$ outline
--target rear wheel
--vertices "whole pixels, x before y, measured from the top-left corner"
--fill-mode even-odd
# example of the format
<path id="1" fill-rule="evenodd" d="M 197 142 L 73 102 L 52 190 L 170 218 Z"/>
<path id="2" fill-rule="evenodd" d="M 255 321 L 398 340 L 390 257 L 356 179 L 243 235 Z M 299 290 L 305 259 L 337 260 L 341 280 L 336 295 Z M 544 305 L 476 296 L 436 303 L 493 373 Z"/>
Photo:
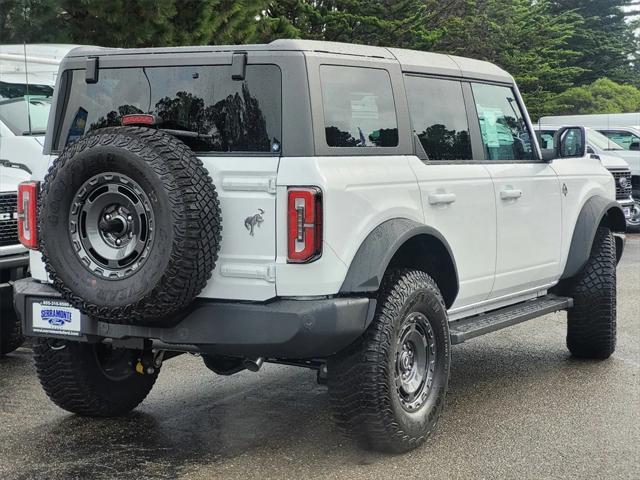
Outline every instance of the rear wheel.
<path id="1" fill-rule="evenodd" d="M 158 373 L 158 369 L 153 373 L 140 374 L 134 369 L 143 352 L 126 349 L 118 349 L 105 344 L 91 344 L 78 342 L 47 339 L 39 339 L 34 348 L 34 357 L 38 377 L 43 388 L 51 400 L 60 407 L 72 413 L 88 416 L 109 417 L 126 414 L 143 401 L 155 383 Z"/>
<path id="2" fill-rule="evenodd" d="M 450 357 L 450 342 L 446 309 L 440 292 L 434 281 L 424 272 L 412 270 L 397 270 L 386 276 L 379 294 L 377 311 L 372 323 L 361 339 L 328 361 L 328 381 L 330 400 L 338 426 L 366 448 L 390 452 L 406 452 L 422 444 L 434 428 L 443 407 L 449 377 Z"/>
<path id="3" fill-rule="evenodd" d="M 614 238 L 609 228 L 599 227 L 596 233 L 590 256 L 584 269 L 574 280 L 570 294 L 574 300 L 574 307 L 568 311 L 567 347 L 575 357 L 602 359 L 606 359 L 615 351 L 616 343 L 616 255 Z"/>

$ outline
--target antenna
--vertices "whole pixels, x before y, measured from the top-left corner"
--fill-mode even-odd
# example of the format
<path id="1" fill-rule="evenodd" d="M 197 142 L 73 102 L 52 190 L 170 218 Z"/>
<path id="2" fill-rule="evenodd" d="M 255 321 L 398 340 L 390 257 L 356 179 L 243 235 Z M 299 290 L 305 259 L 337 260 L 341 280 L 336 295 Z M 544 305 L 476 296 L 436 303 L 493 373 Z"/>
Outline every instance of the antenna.
<path id="1" fill-rule="evenodd" d="M 27 53 L 26 42 L 23 43 L 24 49 L 24 61 L 25 69 L 26 91 L 26 99 L 25 97 L 26 102 L 28 118 L 29 134 L 32 135 L 32 127 L 30 111 L 30 106 L 29 85 L 28 70 Z"/>
<path id="2" fill-rule="evenodd" d="M 26 89 L 26 101 L 28 120 L 29 131 L 29 135 L 32 135 L 32 125 L 30 111 L 29 81 L 28 74 L 27 50 L 26 43 L 26 37 L 23 42 L 24 60 L 25 71 Z M 27 8 L 25 3 L 23 11 L 23 15 L 25 23 L 27 23 Z"/>

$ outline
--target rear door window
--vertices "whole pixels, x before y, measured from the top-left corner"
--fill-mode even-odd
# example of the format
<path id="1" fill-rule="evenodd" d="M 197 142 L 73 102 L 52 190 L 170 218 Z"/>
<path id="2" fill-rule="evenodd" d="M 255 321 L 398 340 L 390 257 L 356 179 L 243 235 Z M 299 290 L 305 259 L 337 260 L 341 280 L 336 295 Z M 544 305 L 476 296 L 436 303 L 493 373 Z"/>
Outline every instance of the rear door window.
<path id="1" fill-rule="evenodd" d="M 511 88 L 497 85 L 473 83 L 472 88 L 476 106 L 485 153 L 486 160 L 506 161 L 511 160 L 522 161 L 537 160 L 533 150 L 530 134 L 515 95 Z"/>
<path id="2" fill-rule="evenodd" d="M 170 131 L 177 136 L 196 152 L 267 152 L 278 154 L 281 150 L 281 71 L 276 65 L 247 65 L 244 80 L 231 80 L 231 66 L 160 67 L 100 69 L 98 84 L 86 84 L 84 69 L 72 72 L 71 88 L 57 145 L 60 150 L 88 131 L 109 126 L 119 126 L 124 115 L 144 113 L 155 115 L 156 127 Z"/>
<path id="3" fill-rule="evenodd" d="M 371 68 L 325 65 L 320 66 L 326 140 L 329 147 L 394 147 L 398 145 L 398 127 L 390 76 L 386 70 Z"/>
<path id="4" fill-rule="evenodd" d="M 405 76 L 405 82 L 413 131 L 418 137 L 427 155 L 429 160 L 472 160 L 472 153 L 468 121 L 463 97 L 462 86 L 459 81 L 411 76 Z"/>

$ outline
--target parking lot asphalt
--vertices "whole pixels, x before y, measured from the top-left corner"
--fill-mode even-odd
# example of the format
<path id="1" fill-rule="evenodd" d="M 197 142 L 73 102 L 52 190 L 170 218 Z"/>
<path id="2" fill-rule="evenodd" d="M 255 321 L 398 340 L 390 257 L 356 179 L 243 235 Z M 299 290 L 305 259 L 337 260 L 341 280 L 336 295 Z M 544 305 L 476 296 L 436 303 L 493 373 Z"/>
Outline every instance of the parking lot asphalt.
<path id="1" fill-rule="evenodd" d="M 0 359 L 0 475 L 1 479 L 112 478 L 265 479 L 342 478 L 357 479 L 420 478 L 519 479 L 566 478 L 587 479 L 640 478 L 640 236 L 627 236 L 627 249 L 618 270 L 618 348 L 608 361 L 581 361 L 570 358 L 564 343 L 566 328 L 565 314 L 553 314 L 454 347 L 447 405 L 437 430 L 422 448 L 405 455 L 386 455 L 362 451 L 337 433 L 329 414 L 326 388 L 316 384 L 313 371 L 268 364 L 258 374 L 246 372 L 230 377 L 219 377 L 208 371 L 197 357 L 185 355 L 166 362 L 154 390 L 138 409 L 121 419 L 88 419 L 66 413 L 50 403 L 38 384 L 28 347 Z"/>

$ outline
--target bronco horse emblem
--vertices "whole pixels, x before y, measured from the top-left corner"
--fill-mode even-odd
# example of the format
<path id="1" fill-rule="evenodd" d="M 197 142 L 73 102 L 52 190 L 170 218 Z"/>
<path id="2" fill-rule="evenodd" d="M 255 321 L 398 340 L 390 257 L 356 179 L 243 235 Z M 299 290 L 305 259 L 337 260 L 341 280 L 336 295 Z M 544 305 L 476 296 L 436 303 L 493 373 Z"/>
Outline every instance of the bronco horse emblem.
<path id="1" fill-rule="evenodd" d="M 250 236 L 254 236 L 254 229 L 256 226 L 260 227 L 264 220 L 263 218 L 264 210 L 259 208 L 257 214 L 247 217 L 244 222 L 245 227 L 249 232 Z"/>

